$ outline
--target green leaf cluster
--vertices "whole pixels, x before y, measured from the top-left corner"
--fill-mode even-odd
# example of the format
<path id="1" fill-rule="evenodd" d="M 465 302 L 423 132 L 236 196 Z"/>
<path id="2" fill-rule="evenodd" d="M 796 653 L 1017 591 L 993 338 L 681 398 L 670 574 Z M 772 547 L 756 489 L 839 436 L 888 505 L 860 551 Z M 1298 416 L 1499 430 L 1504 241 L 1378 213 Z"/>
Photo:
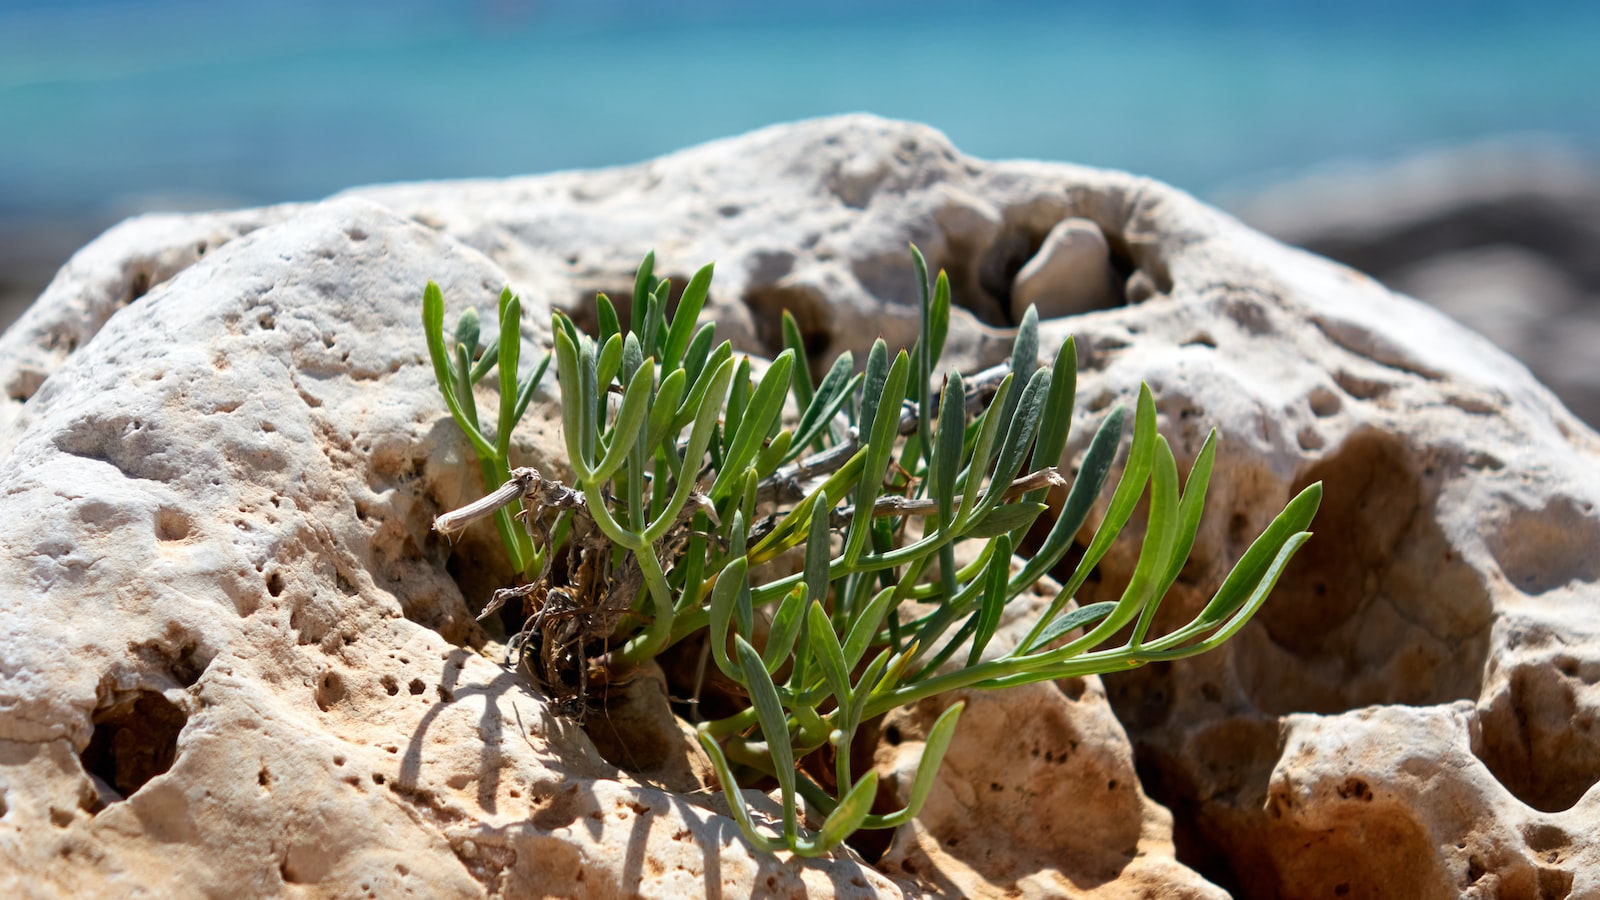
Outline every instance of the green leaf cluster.
<path id="1" fill-rule="evenodd" d="M 1164 634 L 1151 634 L 1156 614 L 1194 544 L 1216 451 L 1214 432 L 1182 481 L 1167 440 L 1157 433 L 1154 398 L 1143 386 L 1133 409 L 1133 440 L 1103 517 L 1060 592 L 1018 641 L 993 644 L 1007 607 L 1062 561 L 1110 479 L 1128 415 L 1120 406 L 1104 417 L 1071 484 L 1054 469 L 1069 442 L 1076 382 L 1076 348 L 1071 339 L 1042 362 L 1037 316 L 1031 309 L 1018 328 L 1009 364 L 987 372 L 936 377 L 950 319 L 950 287 L 943 271 L 930 281 L 923 257 L 912 247 L 920 300 L 921 334 L 913 347 L 894 353 L 879 339 L 860 368 L 848 352 L 813 382 L 794 320 L 784 313 L 784 350 L 762 371 L 697 320 L 707 299 L 713 267 L 695 273 L 672 309 L 670 282 L 653 277 L 653 255 L 640 268 L 626 322 L 601 294 L 594 337 L 557 312 L 552 325 L 572 494 L 554 530 L 521 529 L 518 560 L 589 545 L 586 582 L 520 564 L 537 581 L 524 592 L 536 606 L 560 595 L 563 611 L 627 597 L 627 614 L 606 619 L 580 669 L 624 670 L 690 638 L 705 642 L 704 662 L 730 682 L 737 712 L 696 725 L 746 838 L 764 849 L 826 854 L 858 829 L 895 827 L 918 814 L 963 708 L 955 703 L 933 725 L 905 808 L 874 815 L 877 775 L 851 771 L 852 745 L 863 723 L 905 704 L 957 689 L 989 688 L 1116 671 L 1205 652 L 1231 637 L 1253 616 L 1308 533 L 1322 490 L 1315 484 L 1293 499 L 1246 552 L 1211 601 L 1189 623 Z M 501 385 L 520 385 L 503 393 L 498 443 L 487 441 L 461 402 L 475 370 L 458 327 L 456 364 L 443 349 L 437 289 L 430 285 L 425 308 L 436 369 L 447 403 L 500 484 L 507 483 L 503 438 L 526 404 L 504 334 L 511 299 L 502 298 Z M 1071 601 L 1147 496 L 1148 515 L 1137 564 L 1120 599 L 1075 607 Z M 782 822 L 758 825 L 737 787 L 776 782 L 782 802 Z M 1050 487 L 1068 488 L 1059 514 L 1028 559 L 1015 554 L 1042 514 Z M 795 561 L 793 574 L 756 580 L 751 574 L 783 556 Z"/>
<path id="2" fill-rule="evenodd" d="M 498 300 L 498 340 L 487 346 L 480 344 L 481 320 L 476 308 L 468 308 L 458 318 L 452 342 L 444 334 L 445 303 L 439 286 L 430 280 L 424 292 L 423 323 L 427 346 L 439 389 L 454 420 L 468 438 L 478 458 L 485 486 L 492 492 L 510 480 L 510 450 L 512 431 L 524 414 L 551 360 L 547 352 L 525 378 L 518 379 L 521 345 L 521 300 L 505 287 Z M 525 531 L 512 523 L 520 508 L 515 502 L 494 512 L 494 523 L 514 569 L 526 573 L 537 568 L 544 558 Z M 473 389 L 493 370 L 497 375 L 499 399 L 493 431 L 487 434 L 482 426 Z"/>

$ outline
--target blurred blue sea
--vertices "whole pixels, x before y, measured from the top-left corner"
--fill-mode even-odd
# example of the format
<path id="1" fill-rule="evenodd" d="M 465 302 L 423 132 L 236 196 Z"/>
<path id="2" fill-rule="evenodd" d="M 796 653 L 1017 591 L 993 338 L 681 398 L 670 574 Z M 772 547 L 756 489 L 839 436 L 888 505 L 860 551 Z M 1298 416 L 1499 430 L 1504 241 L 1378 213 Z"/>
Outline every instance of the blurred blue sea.
<path id="1" fill-rule="evenodd" d="M 148 207 L 233 204 L 315 198 L 354 184 L 399 180 L 506 175 L 624 163 L 777 122 L 853 110 L 923 121 L 944 130 L 961 150 L 987 158 L 1036 157 L 1132 169 L 1204 194 L 1243 183 L 1293 175 L 1327 160 L 1376 160 L 1511 133 L 1544 133 L 1600 155 L 1600 3 L 1153 1 L 1131 4 L 897 2 L 809 3 L 352 0 L 241 2 L 206 0 L 0 0 L 0 219 L 102 217 Z"/>

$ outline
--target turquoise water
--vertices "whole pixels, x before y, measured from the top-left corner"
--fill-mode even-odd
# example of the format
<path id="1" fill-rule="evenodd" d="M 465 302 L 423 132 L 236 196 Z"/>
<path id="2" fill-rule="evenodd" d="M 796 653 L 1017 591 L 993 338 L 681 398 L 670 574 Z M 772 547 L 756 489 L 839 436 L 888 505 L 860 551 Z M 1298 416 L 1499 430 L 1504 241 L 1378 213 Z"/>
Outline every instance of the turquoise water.
<path id="1" fill-rule="evenodd" d="M 308 199 L 354 184 L 405 179 L 504 175 L 624 163 L 780 121 L 858 110 L 923 121 L 943 129 L 962 150 L 979 156 L 1060 159 L 1131 169 L 1204 193 L 1247 179 L 1290 174 L 1330 159 L 1377 159 L 1509 133 L 1544 132 L 1600 156 L 1600 4 L 1155 2 L 1098 11 L 1070 4 L 1001 3 L 977 13 L 953 3 L 812 4 L 431 2 L 235 3 L 186 0 L 0 0 L 0 216 L 89 215 L 133 204 Z"/>

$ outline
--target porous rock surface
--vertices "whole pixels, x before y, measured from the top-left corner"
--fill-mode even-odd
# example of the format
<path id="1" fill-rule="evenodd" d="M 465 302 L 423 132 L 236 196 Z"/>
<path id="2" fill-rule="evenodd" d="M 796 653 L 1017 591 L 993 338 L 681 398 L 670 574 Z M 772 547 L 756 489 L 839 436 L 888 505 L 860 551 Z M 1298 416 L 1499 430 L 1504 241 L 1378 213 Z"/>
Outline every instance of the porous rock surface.
<path id="1" fill-rule="evenodd" d="M 1476 334 L 1348 269 L 1279 245 L 1173 189 L 1131 176 L 1058 164 L 973 161 L 923 126 L 852 116 L 777 127 L 628 168 L 521 179 L 368 188 L 316 205 L 130 221 L 81 251 L 0 345 L 0 892 L 9 895 L 585 896 L 966 894 L 975 896 L 1528 897 L 1599 894 L 1600 664 L 1600 442 L 1521 367 Z M 626 716 L 608 737 L 550 716 L 537 692 L 499 665 L 470 611 L 505 577 L 489 533 L 448 546 L 429 533 L 431 516 L 477 495 L 476 469 L 431 380 L 418 315 L 422 284 L 438 279 L 452 310 L 488 303 L 509 282 L 531 308 L 526 355 L 542 338 L 549 305 L 578 309 L 598 288 L 625 297 L 635 263 L 651 247 L 667 275 L 718 261 L 708 316 L 750 353 L 779 347 L 778 310 L 795 312 L 817 367 L 882 335 L 903 344 L 917 327 L 908 240 L 950 273 L 957 305 L 947 355 L 964 369 L 997 362 L 1009 350 L 1013 287 L 1054 227 L 1071 218 L 1095 224 L 1106 239 L 1106 269 L 1052 283 L 1056 310 L 1083 310 L 1111 279 L 1116 306 L 1042 323 L 1046 347 L 1076 333 L 1083 367 L 1071 458 L 1110 408 L 1149 381 L 1181 465 L 1216 425 L 1224 438 L 1197 547 L 1157 625 L 1188 619 L 1294 490 L 1319 478 L 1327 488 L 1315 535 L 1258 619 L 1216 654 L 1127 673 L 967 696 L 969 706 L 927 809 L 872 854 L 805 861 L 751 851 L 705 782 L 703 760 L 674 723 Z M 890 793 L 903 791 L 943 697 L 889 715 L 878 727 L 877 763 Z M 518 460 L 561 471 L 555 395 L 545 390 L 519 433 Z M 1079 599 L 1113 597 L 1133 566 L 1137 521 Z"/>
<path id="2" fill-rule="evenodd" d="M 1381 165 L 1333 169 L 1252 191 L 1220 196 L 1218 202 L 1267 234 L 1355 267 L 1399 291 L 1431 303 L 1490 339 L 1519 359 L 1576 414 L 1592 425 L 1600 424 L 1600 357 L 1593 350 L 1600 336 L 1600 179 L 1595 160 L 1556 141 L 1525 138 L 1495 140 L 1427 153 Z"/>

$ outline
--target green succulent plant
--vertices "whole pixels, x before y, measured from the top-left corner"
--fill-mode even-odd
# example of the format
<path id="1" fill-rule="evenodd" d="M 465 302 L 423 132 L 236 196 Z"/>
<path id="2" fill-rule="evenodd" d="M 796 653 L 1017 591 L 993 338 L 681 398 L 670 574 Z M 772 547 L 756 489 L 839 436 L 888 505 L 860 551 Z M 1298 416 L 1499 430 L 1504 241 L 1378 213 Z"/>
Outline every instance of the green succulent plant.
<path id="1" fill-rule="evenodd" d="M 488 495 L 435 523 L 446 534 L 491 515 L 520 581 L 490 597 L 484 615 L 519 600 L 524 624 L 514 641 L 526 670 L 562 713 L 581 718 L 601 686 L 686 639 L 704 642 L 695 698 L 714 664 L 738 712 L 697 722 L 697 732 L 745 836 L 759 848 L 808 855 L 826 854 L 860 828 L 893 828 L 919 814 L 956 727 L 963 704 L 951 705 L 932 726 L 904 809 L 872 814 L 878 775 L 852 772 L 852 744 L 862 724 L 897 707 L 960 688 L 992 688 L 1115 671 L 1206 652 L 1238 632 L 1257 611 L 1307 533 L 1321 497 L 1320 483 L 1296 495 L 1245 553 L 1210 601 L 1187 625 L 1152 636 L 1154 616 L 1193 547 L 1217 445 L 1209 435 L 1182 485 L 1147 385 L 1136 398 L 1132 444 L 1105 512 L 1078 562 L 1021 640 L 989 652 L 1006 607 L 1062 561 L 1109 478 L 1127 414 L 1119 405 L 1104 418 L 1071 482 L 1054 468 L 1067 446 L 1075 393 L 1076 349 L 1071 338 L 1042 366 L 1034 311 L 1020 323 L 1009 363 L 966 377 L 956 372 L 934 379 L 950 321 L 950 287 L 942 271 L 930 286 L 923 256 L 911 248 L 920 295 L 921 335 L 909 352 L 875 342 L 860 372 L 848 351 L 815 383 L 793 318 L 783 314 L 784 350 L 762 371 L 698 321 L 713 277 L 709 264 L 689 280 L 670 315 L 671 284 L 653 275 L 653 254 L 639 268 L 626 323 L 604 293 L 597 297 L 595 337 L 557 311 L 551 328 L 571 485 L 509 464 L 510 436 L 551 358 L 518 381 L 520 302 L 506 290 L 499 299 L 499 342 L 479 349 L 476 313 L 463 313 L 451 347 L 444 338 L 444 298 L 431 282 L 423 300 L 427 342 L 445 403 L 479 455 Z M 1148 492 L 1150 505 L 1137 564 L 1120 599 L 1075 607 L 1071 602 Z M 737 786 L 760 781 L 780 787 L 782 822 L 758 824 Z M 491 438 L 480 425 L 471 387 L 497 369 L 500 412 Z M 1058 514 L 1028 559 L 1015 557 L 1055 487 L 1070 488 Z M 822 824 L 813 830 L 802 824 L 801 798 Z"/>

